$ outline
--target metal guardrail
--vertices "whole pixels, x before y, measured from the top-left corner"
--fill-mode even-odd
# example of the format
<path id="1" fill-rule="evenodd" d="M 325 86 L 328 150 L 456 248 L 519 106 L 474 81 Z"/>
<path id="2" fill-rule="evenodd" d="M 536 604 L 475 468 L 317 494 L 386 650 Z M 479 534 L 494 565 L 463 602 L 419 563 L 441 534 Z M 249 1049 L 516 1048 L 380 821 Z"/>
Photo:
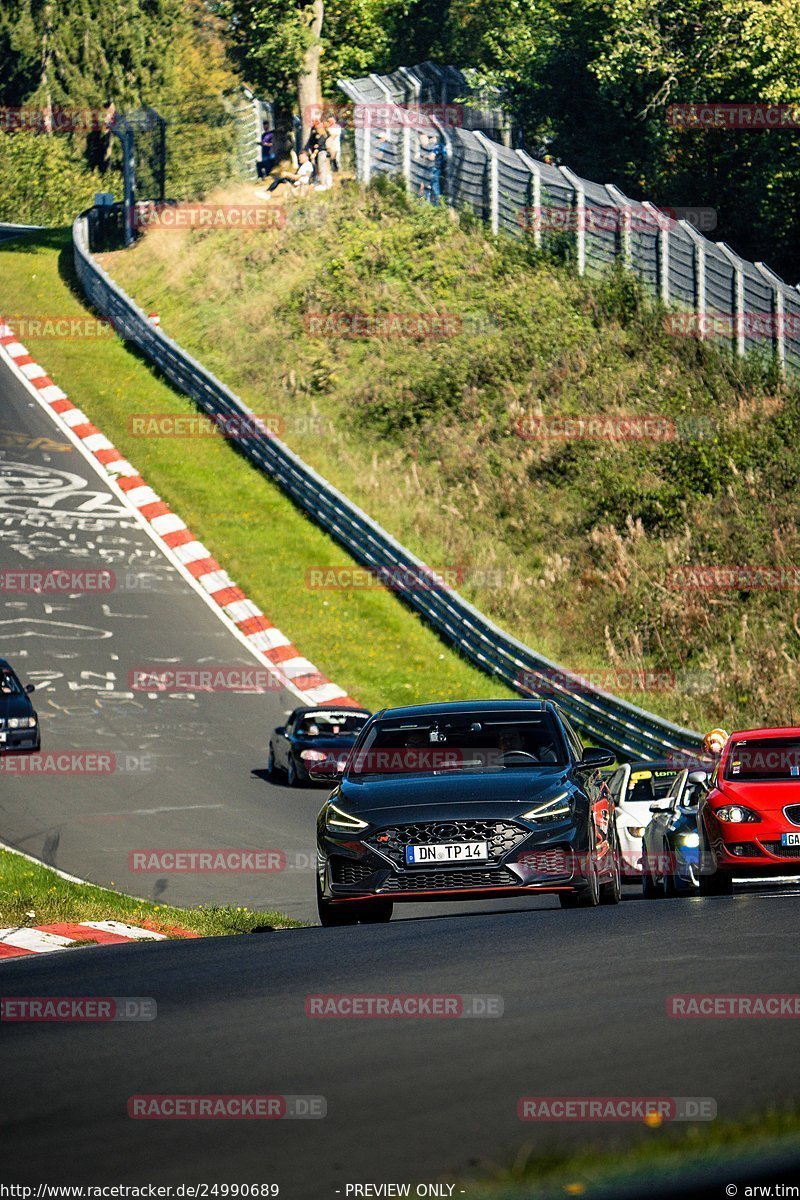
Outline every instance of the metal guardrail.
<path id="1" fill-rule="evenodd" d="M 622 757 L 685 755 L 695 758 L 702 735 L 678 726 L 600 690 L 587 688 L 585 680 L 543 657 L 494 624 L 466 600 L 446 586 L 426 565 L 268 431 L 253 433 L 248 426 L 247 437 L 235 437 L 238 448 L 358 561 L 389 577 L 394 590 L 464 656 L 523 695 L 556 698 L 577 725 L 590 739 L 613 746 Z M 120 336 L 136 345 L 176 387 L 187 394 L 211 417 L 256 417 L 244 402 L 152 322 L 94 259 L 91 251 L 96 209 L 78 216 L 73 226 L 74 265 L 85 294 L 97 310 L 112 322 Z"/>
<path id="2" fill-rule="evenodd" d="M 447 151 L 441 194 L 454 207 L 469 209 L 496 233 L 501 229 L 515 237 L 531 237 L 537 248 L 568 250 L 580 274 L 601 275 L 618 259 L 636 276 L 645 290 L 676 312 L 674 332 L 726 344 L 738 358 L 756 350 L 773 356 L 782 374 L 800 375 L 800 285 L 792 288 L 764 264 L 745 261 L 724 243 L 710 241 L 689 221 L 646 202 L 634 201 L 612 184 L 602 185 L 582 178 L 570 170 L 500 144 L 493 120 L 481 121 L 481 109 L 470 106 L 470 78 L 455 68 L 426 63 L 387 75 L 338 80 L 338 86 L 361 111 L 355 138 L 358 178 L 366 184 L 382 173 L 403 180 L 408 191 L 424 195 L 431 172 L 430 154 L 419 138 L 436 130 Z M 455 113 L 457 123 L 431 121 L 433 126 L 393 118 L 392 110 L 451 104 L 465 95 L 468 101 Z M 710 209 L 684 210 L 697 223 L 712 213 Z"/>

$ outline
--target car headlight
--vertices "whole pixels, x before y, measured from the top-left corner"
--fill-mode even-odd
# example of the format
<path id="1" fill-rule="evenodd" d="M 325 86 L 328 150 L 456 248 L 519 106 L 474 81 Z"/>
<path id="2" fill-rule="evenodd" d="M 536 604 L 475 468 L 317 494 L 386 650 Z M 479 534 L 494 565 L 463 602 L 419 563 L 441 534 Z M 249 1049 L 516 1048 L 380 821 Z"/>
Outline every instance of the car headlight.
<path id="1" fill-rule="evenodd" d="M 714 815 L 722 822 L 731 823 L 756 823 L 760 822 L 760 818 L 757 813 L 741 805 L 725 805 L 715 811 Z"/>
<path id="2" fill-rule="evenodd" d="M 683 834 L 677 836 L 676 841 L 685 848 L 698 848 L 700 845 L 700 838 L 698 832 L 692 832 Z"/>
<path id="3" fill-rule="evenodd" d="M 300 752 L 300 758 L 305 761 L 312 762 L 317 762 L 326 761 L 327 755 L 324 751 L 312 750 L 307 749 Z"/>
<path id="4" fill-rule="evenodd" d="M 637 826 L 626 826 L 626 831 L 631 837 L 638 838 L 644 837 L 645 827 Z"/>
<path id="5" fill-rule="evenodd" d="M 325 820 L 326 827 L 334 830 L 359 831 L 368 827 L 368 823 L 363 821 L 339 808 L 333 804 L 329 804 L 326 809 Z"/>
<path id="6" fill-rule="evenodd" d="M 8 722 L 8 727 L 12 729 L 34 728 L 38 722 L 35 716 L 34 717 L 14 718 L 10 718 Z"/>
<path id="7" fill-rule="evenodd" d="M 569 792 L 563 792 L 552 799 L 524 813 L 522 818 L 535 822 L 544 822 L 558 820 L 570 815 L 570 806 L 568 800 Z"/>

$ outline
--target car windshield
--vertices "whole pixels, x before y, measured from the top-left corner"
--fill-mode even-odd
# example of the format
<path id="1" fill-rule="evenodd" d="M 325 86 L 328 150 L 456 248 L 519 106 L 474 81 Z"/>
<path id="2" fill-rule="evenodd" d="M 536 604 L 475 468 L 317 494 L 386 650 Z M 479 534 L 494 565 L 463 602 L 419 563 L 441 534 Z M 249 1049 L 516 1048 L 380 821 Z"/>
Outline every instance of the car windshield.
<path id="1" fill-rule="evenodd" d="M 6 671 L 0 674 L 0 695 L 18 695 L 23 694 L 23 689 L 21 685 L 14 675 Z"/>
<path id="2" fill-rule="evenodd" d="M 308 737 L 330 737 L 349 735 L 353 736 L 359 732 L 369 718 L 370 713 L 350 710 L 335 710 L 323 709 L 304 714 L 298 723 L 296 732 L 301 736 Z"/>
<path id="3" fill-rule="evenodd" d="M 644 803 L 651 804 L 666 797 L 674 784 L 679 773 L 675 770 L 652 768 L 637 768 L 631 771 L 625 798 L 626 803 Z"/>
<path id="4" fill-rule="evenodd" d="M 348 773 L 353 776 L 408 774 L 412 775 L 433 772 L 476 772 L 530 769 L 534 767 L 566 765 L 569 758 L 556 720 L 550 713 L 524 714 L 505 714 L 476 712 L 409 719 L 397 718 L 376 722 L 354 756 Z"/>
<path id="5" fill-rule="evenodd" d="M 800 782 L 800 739 L 796 736 L 737 740 L 733 743 L 727 758 L 724 779 L 732 782 L 791 781 Z"/>

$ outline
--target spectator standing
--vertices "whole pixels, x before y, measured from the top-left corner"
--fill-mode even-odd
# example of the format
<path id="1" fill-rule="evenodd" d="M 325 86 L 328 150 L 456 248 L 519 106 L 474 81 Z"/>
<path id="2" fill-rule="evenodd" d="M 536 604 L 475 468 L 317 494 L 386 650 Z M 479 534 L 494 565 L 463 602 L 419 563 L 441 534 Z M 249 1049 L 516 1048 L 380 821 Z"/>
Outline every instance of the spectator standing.
<path id="1" fill-rule="evenodd" d="M 265 129 L 262 134 L 260 142 L 261 146 L 261 159 L 257 166 L 259 179 L 268 177 L 276 163 L 275 146 L 275 136 L 274 131 Z"/>
<path id="2" fill-rule="evenodd" d="M 327 137 L 325 146 L 329 159 L 331 168 L 334 173 L 340 172 L 341 148 L 342 135 L 343 130 L 336 117 L 329 117 L 326 123 Z"/>

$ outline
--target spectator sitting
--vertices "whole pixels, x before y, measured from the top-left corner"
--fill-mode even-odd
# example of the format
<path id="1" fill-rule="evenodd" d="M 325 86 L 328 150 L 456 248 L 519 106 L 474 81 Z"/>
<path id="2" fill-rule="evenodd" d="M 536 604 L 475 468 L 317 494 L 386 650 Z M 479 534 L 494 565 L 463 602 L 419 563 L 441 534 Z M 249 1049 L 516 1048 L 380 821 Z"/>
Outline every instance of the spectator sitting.
<path id="1" fill-rule="evenodd" d="M 301 191 L 313 181 L 314 169 L 307 152 L 302 151 L 299 156 L 299 164 L 296 172 L 286 173 L 271 182 L 267 190 L 270 193 L 282 184 L 288 184 Z"/>
<path id="2" fill-rule="evenodd" d="M 315 163 L 319 151 L 325 148 L 325 143 L 327 139 L 327 132 L 324 123 L 320 120 L 314 122 L 305 147 L 305 150 L 310 157 L 311 161 Z"/>

